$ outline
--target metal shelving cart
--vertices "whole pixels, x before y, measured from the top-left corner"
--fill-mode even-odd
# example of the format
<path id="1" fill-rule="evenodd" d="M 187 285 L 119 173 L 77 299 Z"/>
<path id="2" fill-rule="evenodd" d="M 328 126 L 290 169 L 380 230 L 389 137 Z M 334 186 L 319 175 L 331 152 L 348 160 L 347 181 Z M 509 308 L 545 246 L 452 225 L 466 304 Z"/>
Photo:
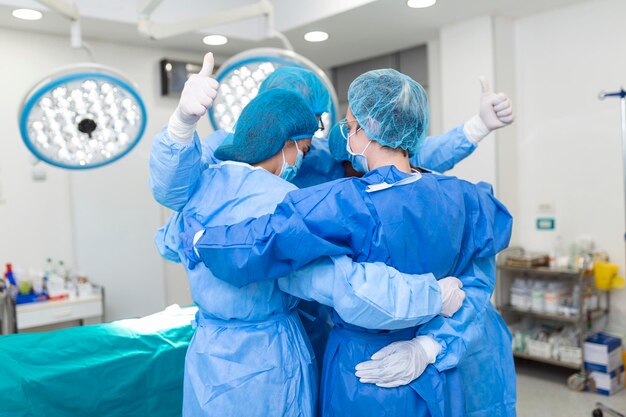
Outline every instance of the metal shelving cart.
<path id="1" fill-rule="evenodd" d="M 580 360 L 574 361 L 564 361 L 552 356 L 539 356 L 530 354 L 526 351 L 514 352 L 514 356 L 525 359 L 577 370 L 581 372 L 571 377 L 568 383 L 572 388 L 582 390 L 588 381 L 584 368 L 583 343 L 594 323 L 608 315 L 609 309 L 609 292 L 595 289 L 593 274 L 585 270 L 559 269 L 544 267 L 523 267 L 509 266 L 500 258 L 497 267 L 497 282 L 495 295 L 497 308 L 501 314 L 508 326 L 520 321 L 525 317 L 531 317 L 540 323 L 559 324 L 569 324 L 575 326 L 578 332 L 578 346 L 580 350 Z M 515 278 L 539 280 L 568 282 L 572 285 L 578 284 L 580 289 L 577 314 L 570 316 L 554 313 L 539 312 L 517 308 L 511 305 L 511 286 Z M 585 299 L 591 294 L 595 294 L 598 298 L 597 306 L 593 310 L 587 309 Z"/>

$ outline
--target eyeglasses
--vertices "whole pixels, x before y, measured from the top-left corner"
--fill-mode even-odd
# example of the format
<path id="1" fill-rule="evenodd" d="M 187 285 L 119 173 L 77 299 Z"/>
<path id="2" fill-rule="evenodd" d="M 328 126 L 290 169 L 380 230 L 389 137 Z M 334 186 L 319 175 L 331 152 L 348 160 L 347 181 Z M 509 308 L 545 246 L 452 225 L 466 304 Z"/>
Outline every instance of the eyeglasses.
<path id="1" fill-rule="evenodd" d="M 325 129 L 325 127 L 322 117 L 319 118 L 318 126 L 318 130 L 320 131 L 324 131 Z"/>
<path id="2" fill-rule="evenodd" d="M 348 121 L 348 120 L 344 118 L 339 122 L 341 134 L 345 140 L 348 140 L 349 136 L 350 128 L 349 124 L 352 123 L 359 122 L 356 120 L 352 120 Z M 356 131 L 355 133 L 359 131 L 362 128 L 359 126 Z"/>

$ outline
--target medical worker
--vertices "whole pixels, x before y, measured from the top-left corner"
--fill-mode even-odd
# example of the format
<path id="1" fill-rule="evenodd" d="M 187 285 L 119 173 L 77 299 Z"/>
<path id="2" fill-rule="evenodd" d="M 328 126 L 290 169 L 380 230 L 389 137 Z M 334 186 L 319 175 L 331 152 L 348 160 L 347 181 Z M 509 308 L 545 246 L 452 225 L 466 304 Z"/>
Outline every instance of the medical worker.
<path id="1" fill-rule="evenodd" d="M 502 93 L 496 94 L 492 92 L 486 80 L 481 78 L 481 90 L 479 112 L 467 121 L 443 135 L 426 137 L 419 148 L 410 159 L 413 165 L 440 172 L 452 169 L 454 165 L 470 155 L 476 148 L 479 142 L 494 130 L 510 124 L 513 120 L 511 104 L 507 96 Z M 330 111 L 330 99 L 328 91 L 318 77 L 311 71 L 297 67 L 280 67 L 265 79 L 258 91 L 262 92 L 272 88 L 281 88 L 292 89 L 308 99 L 310 105 L 324 129 L 331 129 L 320 122 L 322 114 Z M 310 151 L 293 183 L 301 188 L 345 177 L 346 173 L 341 163 L 329 157 L 329 144 L 326 138 L 314 137 Z"/>
<path id="2" fill-rule="evenodd" d="M 410 159 L 412 165 L 440 172 L 453 168 L 456 163 L 468 156 L 475 150 L 479 142 L 491 131 L 510 124 L 513 120 L 511 102 L 504 93 L 496 94 L 492 92 L 487 81 L 481 77 L 481 88 L 479 112 L 465 123 L 460 125 L 443 135 L 426 137 L 421 146 Z M 364 173 L 356 171 L 345 156 L 345 141 L 340 134 L 336 135 L 340 141 L 333 149 L 333 139 L 329 133 L 328 138 L 314 137 L 311 148 L 303 162 L 301 169 L 292 182 L 300 188 L 307 187 L 347 176 L 361 175 Z M 330 111 L 330 100 L 328 91 L 320 80 L 313 72 L 297 67 L 281 67 L 267 77 L 259 88 L 261 92 L 273 88 L 283 88 L 292 89 L 307 98 L 321 125 L 321 114 Z M 331 312 L 324 306 L 313 302 L 305 301 L 298 304 L 305 329 L 309 336 L 320 367 L 327 339 L 332 326 Z M 330 152 L 338 149 L 344 152 Z M 333 128 L 338 134 L 339 128 Z"/>
<path id="3" fill-rule="evenodd" d="M 510 336 L 503 322 L 489 301 L 495 284 L 495 254 L 508 245 L 512 221 L 508 212 L 492 195 L 490 186 L 483 184 L 474 185 L 456 178 L 411 170 L 408 154 L 418 147 L 428 127 L 428 106 L 425 90 L 413 80 L 393 70 L 377 70 L 361 75 L 349 87 L 347 116 L 343 123 L 347 150 L 356 169 L 368 173 L 361 178 L 345 179 L 289 193 L 274 213 L 229 226 L 217 226 L 187 234 L 186 241 L 196 241 L 195 247 L 204 262 L 217 277 L 235 285 L 246 285 L 259 279 L 282 276 L 322 256 L 346 254 L 358 261 L 382 261 L 404 272 L 419 273 L 430 271 L 438 278 L 453 275 L 461 277 L 467 297 L 462 309 L 451 319 L 438 318 L 414 329 L 387 332 L 373 331 L 346 323 L 337 316 L 326 350 L 321 385 L 322 416 L 372 416 L 515 415 L 515 380 Z M 360 379 L 354 373 L 356 365 L 368 361 L 376 352 L 373 361 L 382 360 L 382 366 L 360 365 Z M 402 369 L 386 368 L 387 356 L 392 363 L 403 363 Z"/>
<path id="4" fill-rule="evenodd" d="M 197 265 L 185 255 L 185 247 L 179 236 L 184 232 L 183 216 L 192 216 L 207 225 L 232 223 L 253 215 L 269 213 L 293 186 L 284 179 L 294 175 L 317 127 L 315 117 L 301 97 L 287 90 L 275 89 L 257 96 L 242 113 L 235 132 L 214 153 L 225 162 L 204 169 L 196 189 L 180 213 L 175 213 L 157 234 L 156 242 L 161 254 L 168 260 L 185 263 L 193 298 L 199 309 L 196 319 L 198 326 L 188 349 L 185 363 L 183 415 L 188 416 L 310 416 L 314 414 L 317 386 L 314 358 L 295 309 L 298 299 L 282 291 L 281 286 L 300 296 L 328 304 L 348 321 L 358 325 L 384 329 L 410 326 L 427 321 L 439 314 L 452 315 L 460 306 L 464 297 L 455 278 L 437 282 L 432 274 L 404 275 L 383 264 L 358 264 L 346 257 L 327 258 L 314 263 L 279 281 L 264 281 L 240 289 L 218 280 L 202 265 Z M 195 133 L 188 144 L 172 143 L 165 127 L 154 141 L 151 158 L 164 164 L 159 168 L 167 169 L 166 158 L 175 165 L 185 150 L 200 157 L 200 141 Z M 181 113 L 193 124 L 194 114 L 192 105 L 183 105 Z M 202 71 L 207 72 L 212 63 L 208 59 Z M 185 89 L 181 103 L 193 91 Z"/>

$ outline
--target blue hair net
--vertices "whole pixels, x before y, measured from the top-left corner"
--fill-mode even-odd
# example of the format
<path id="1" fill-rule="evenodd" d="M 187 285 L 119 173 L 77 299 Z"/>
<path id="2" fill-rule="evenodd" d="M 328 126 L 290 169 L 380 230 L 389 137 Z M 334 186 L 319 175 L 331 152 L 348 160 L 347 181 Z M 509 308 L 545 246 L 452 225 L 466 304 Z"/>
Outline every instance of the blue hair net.
<path id="1" fill-rule="evenodd" d="M 221 160 L 230 160 L 253 164 L 266 160 L 279 152 L 288 140 L 310 139 L 319 128 L 316 118 L 304 99 L 296 93 L 285 89 L 273 89 L 257 95 L 243 110 L 235 126 L 234 134 L 227 136 L 224 141 L 215 151 L 215 157 Z"/>
<path id="2" fill-rule="evenodd" d="M 334 159 L 339 162 L 348 161 L 350 160 L 348 153 L 346 149 L 346 140 L 342 134 L 341 129 L 343 128 L 347 130 L 348 126 L 337 123 L 333 127 L 330 132 L 328 136 L 328 143 L 330 152 Z M 347 137 L 347 131 L 346 134 Z"/>
<path id="3" fill-rule="evenodd" d="M 408 150 L 411 155 L 418 149 L 428 129 L 429 121 L 429 110 L 427 94 L 421 85 L 409 77 L 392 69 L 382 69 L 367 72 L 356 78 L 351 84 L 348 91 L 348 104 L 357 121 L 369 138 L 392 148 L 400 148 Z"/>
<path id="4" fill-rule="evenodd" d="M 312 71 L 300 67 L 286 66 L 282 66 L 277 69 L 264 80 L 259 89 L 259 93 L 276 88 L 283 88 L 297 93 L 301 96 L 308 102 L 311 109 L 316 116 L 320 116 L 323 113 L 330 111 L 330 97 L 329 92 L 322 80 Z"/>

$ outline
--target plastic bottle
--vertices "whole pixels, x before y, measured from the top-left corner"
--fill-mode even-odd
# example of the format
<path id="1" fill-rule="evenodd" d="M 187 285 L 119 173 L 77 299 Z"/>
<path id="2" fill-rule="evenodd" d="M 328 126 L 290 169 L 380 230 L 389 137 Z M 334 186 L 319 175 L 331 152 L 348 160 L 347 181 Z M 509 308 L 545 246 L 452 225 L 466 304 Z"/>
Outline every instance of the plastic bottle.
<path id="1" fill-rule="evenodd" d="M 531 300 L 531 294 L 530 290 L 531 284 L 526 280 L 522 278 L 516 278 L 513 283 L 511 289 L 511 296 L 510 300 L 511 306 L 517 309 L 522 310 L 527 310 L 530 308 Z"/>
<path id="2" fill-rule="evenodd" d="M 58 262 L 58 266 L 56 270 L 56 274 L 62 278 L 66 281 L 68 280 L 68 274 L 63 260 L 61 260 Z"/>
<path id="3" fill-rule="evenodd" d="M 46 266 L 45 275 L 49 277 L 55 273 L 55 270 L 52 258 L 47 258 L 46 262 Z"/>
<path id="4" fill-rule="evenodd" d="M 549 263 L 550 268 L 558 268 L 560 265 L 560 261 L 566 254 L 564 245 L 562 237 L 558 234 L 555 238 L 552 249 L 550 253 L 549 259 L 550 265 Z"/>
<path id="5" fill-rule="evenodd" d="M 573 288 L 572 295 L 572 306 L 570 310 L 570 316 L 575 317 L 577 317 L 579 312 L 580 300 L 580 287 L 577 283 Z"/>
<path id="6" fill-rule="evenodd" d="M 43 283 L 42 276 L 43 278 L 43 273 L 39 271 L 31 270 L 29 274 L 33 283 L 33 292 L 36 294 L 41 294 L 44 292 L 43 289 Z"/>
<path id="7" fill-rule="evenodd" d="M 544 312 L 551 314 L 557 314 L 559 311 L 559 307 L 561 304 L 562 297 L 565 295 L 566 289 L 563 283 L 559 282 L 550 282 L 548 285 L 544 294 Z"/>
<path id="8" fill-rule="evenodd" d="M 15 279 L 14 278 L 12 269 L 12 265 L 11 263 L 7 263 L 6 265 L 6 269 L 5 276 L 9 282 L 12 286 L 16 286 L 17 284 Z"/>
<path id="9" fill-rule="evenodd" d="M 535 312 L 543 313 L 545 308 L 544 306 L 545 304 L 544 295 L 546 286 L 544 282 L 538 280 L 532 285 L 531 298 L 531 310 Z"/>

